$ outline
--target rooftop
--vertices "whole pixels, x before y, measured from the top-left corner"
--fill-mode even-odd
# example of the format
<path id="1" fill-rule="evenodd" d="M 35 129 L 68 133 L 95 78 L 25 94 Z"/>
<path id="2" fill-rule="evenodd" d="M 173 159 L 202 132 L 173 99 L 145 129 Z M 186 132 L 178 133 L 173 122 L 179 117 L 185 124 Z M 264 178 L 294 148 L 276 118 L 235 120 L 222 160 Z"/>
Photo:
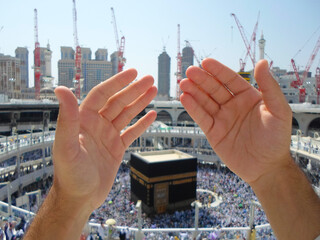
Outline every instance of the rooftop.
<path id="1" fill-rule="evenodd" d="M 187 159 L 194 158 L 194 157 L 190 155 L 177 150 L 162 150 L 164 151 L 145 152 L 137 153 L 137 155 L 138 155 L 146 161 L 152 163 L 160 162 L 165 161 L 183 159 Z"/>

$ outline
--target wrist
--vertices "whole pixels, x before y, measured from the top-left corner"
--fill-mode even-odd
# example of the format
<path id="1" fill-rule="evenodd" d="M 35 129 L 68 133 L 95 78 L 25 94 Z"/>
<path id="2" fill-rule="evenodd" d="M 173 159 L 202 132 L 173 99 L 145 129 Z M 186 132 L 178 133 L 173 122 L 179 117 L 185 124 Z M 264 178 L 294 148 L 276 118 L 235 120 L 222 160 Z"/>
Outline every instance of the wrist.
<path id="1" fill-rule="evenodd" d="M 315 193 L 311 185 L 304 174 L 290 157 L 290 161 L 286 164 L 264 174 L 254 182 L 250 184 L 258 198 L 278 239 L 314 239 L 320 232 L 318 224 L 320 220 L 320 199 Z M 295 232 L 291 230 L 295 228 Z"/>
<path id="2" fill-rule="evenodd" d="M 58 187 L 53 184 L 52 188 L 51 188 L 49 193 L 48 196 L 51 202 L 52 200 L 55 204 L 53 205 L 57 212 L 61 212 L 66 217 L 70 220 L 83 219 L 88 219 L 90 215 L 94 209 L 91 209 L 89 203 L 88 205 L 89 200 L 87 200 L 75 197 L 63 192 L 64 191 L 60 191 Z"/>
<path id="3" fill-rule="evenodd" d="M 26 236 L 25 240 L 38 239 L 62 239 L 60 240 L 69 239 L 79 239 L 81 232 L 87 221 L 92 211 L 87 206 L 85 201 L 81 201 L 77 199 L 71 197 L 67 194 L 61 192 L 54 183 L 48 195 L 36 216 Z"/>
<path id="4" fill-rule="evenodd" d="M 281 185 L 285 185 L 290 184 L 289 182 L 295 181 L 296 177 L 301 175 L 302 173 L 298 166 L 296 165 L 290 155 L 283 161 L 280 161 L 284 164 L 278 165 L 274 164 L 274 166 L 267 171 L 265 172 L 258 178 L 254 181 L 253 182 L 249 182 L 249 184 L 255 192 L 259 192 L 270 191 L 276 188 L 281 187 Z M 285 187 L 287 186 L 282 186 Z"/>

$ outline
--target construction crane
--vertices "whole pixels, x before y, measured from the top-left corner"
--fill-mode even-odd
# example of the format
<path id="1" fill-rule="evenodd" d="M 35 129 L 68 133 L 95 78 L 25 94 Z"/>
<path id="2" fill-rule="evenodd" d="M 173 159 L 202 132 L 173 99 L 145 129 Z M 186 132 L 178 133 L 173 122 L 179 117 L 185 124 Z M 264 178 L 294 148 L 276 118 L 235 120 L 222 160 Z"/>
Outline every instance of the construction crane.
<path id="1" fill-rule="evenodd" d="M 188 40 L 185 40 L 186 44 L 186 46 L 191 48 L 192 49 L 193 55 L 195 58 L 199 66 L 201 66 L 201 63 L 199 59 L 195 53 L 194 54 L 194 50 L 192 46 Z"/>
<path id="2" fill-rule="evenodd" d="M 73 28 L 74 32 L 73 32 L 75 48 L 76 48 L 75 59 L 75 76 L 74 80 L 75 92 L 76 97 L 79 99 L 81 98 L 81 75 L 82 71 L 81 67 L 81 48 L 79 45 L 77 29 L 77 17 L 76 4 L 75 0 L 73 0 Z"/>
<path id="3" fill-rule="evenodd" d="M 117 27 L 115 15 L 113 7 L 111 7 L 112 16 L 112 20 L 114 28 L 115 37 L 116 41 L 118 61 L 117 60 L 118 66 L 117 71 L 118 73 L 122 71 L 125 64 L 126 60 L 124 57 L 125 39 L 124 35 L 123 37 L 122 35 L 120 43 L 119 42 L 118 32 Z"/>
<path id="4" fill-rule="evenodd" d="M 176 94 L 176 99 L 179 100 L 181 93 L 180 87 L 179 85 L 182 79 L 182 56 L 180 50 L 180 24 L 178 24 L 177 27 L 178 27 L 177 32 L 177 70 L 176 75 L 177 79 Z"/>
<path id="5" fill-rule="evenodd" d="M 40 45 L 38 39 L 38 26 L 37 9 L 34 9 L 34 35 L 35 41 L 34 60 L 34 72 L 35 90 L 35 99 L 39 100 L 40 98 L 40 82 L 41 72 L 40 67 L 41 63 L 40 58 Z"/>
<path id="6" fill-rule="evenodd" d="M 254 69 L 256 62 L 255 55 L 256 37 L 257 27 L 258 29 L 259 15 L 261 14 L 258 14 L 258 19 L 255 25 L 251 38 L 250 43 L 249 42 L 246 36 L 244 29 L 236 15 L 233 13 L 230 15 L 234 18 L 237 25 L 243 40 L 247 50 L 246 55 L 244 60 L 240 59 L 240 72 L 244 72 L 245 67 L 247 59 L 248 55 L 249 56 L 252 62 Z M 253 47 L 253 51 L 252 49 Z"/>
<path id="7" fill-rule="evenodd" d="M 320 36 L 311 54 L 301 79 L 300 76 L 294 60 L 295 59 L 291 59 L 291 61 L 295 75 L 297 80 L 291 82 L 291 87 L 293 87 L 299 89 L 299 101 L 300 103 L 305 102 L 306 90 L 303 86 L 304 80 L 305 80 L 313 62 L 320 48 Z"/>
<path id="8" fill-rule="evenodd" d="M 293 67 L 294 72 L 297 80 L 291 82 L 291 87 L 293 87 L 299 89 L 299 101 L 300 103 L 305 102 L 306 89 L 301 85 L 303 85 L 303 81 L 300 77 L 294 59 L 291 59 L 291 63 Z"/>

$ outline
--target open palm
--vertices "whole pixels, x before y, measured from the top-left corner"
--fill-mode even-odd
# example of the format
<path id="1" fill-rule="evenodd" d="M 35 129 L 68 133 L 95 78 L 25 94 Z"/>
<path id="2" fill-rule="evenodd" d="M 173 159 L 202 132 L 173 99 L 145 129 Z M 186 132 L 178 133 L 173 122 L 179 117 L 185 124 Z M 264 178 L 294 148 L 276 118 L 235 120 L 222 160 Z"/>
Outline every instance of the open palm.
<path id="1" fill-rule="evenodd" d="M 265 173 L 275 168 L 280 164 L 284 164 L 290 153 L 289 149 L 291 129 L 291 110 L 282 94 L 279 94 L 280 88 L 269 72 L 268 65 L 266 61 L 259 62 L 255 70 L 255 77 L 259 85 L 261 93 L 245 81 L 240 75 L 213 59 L 205 59 L 202 63 L 203 69 L 196 67 L 192 67 L 187 70 L 187 74 L 188 78 L 183 80 L 180 85 L 181 88 L 184 92 L 181 97 L 181 101 L 190 115 L 198 124 L 206 135 L 214 151 L 218 154 L 228 167 L 246 181 L 250 183 L 256 180 Z"/>
<path id="2" fill-rule="evenodd" d="M 156 114 L 153 110 L 147 114 L 132 126 L 125 128 L 135 116 L 143 110 L 155 96 L 157 92 L 156 88 L 153 84 L 153 77 L 147 76 L 129 85 L 127 85 L 136 79 L 137 73 L 135 69 L 130 69 L 115 76 L 93 88 L 79 107 L 75 98 L 71 91 L 63 87 L 59 87 L 55 91 L 60 103 L 60 107 L 53 153 L 54 158 L 55 184 L 63 192 L 62 196 L 69 196 L 86 202 L 92 210 L 100 206 L 106 198 L 111 188 L 119 166 L 125 151 L 134 140 L 143 133 L 146 129 L 156 118 Z"/>

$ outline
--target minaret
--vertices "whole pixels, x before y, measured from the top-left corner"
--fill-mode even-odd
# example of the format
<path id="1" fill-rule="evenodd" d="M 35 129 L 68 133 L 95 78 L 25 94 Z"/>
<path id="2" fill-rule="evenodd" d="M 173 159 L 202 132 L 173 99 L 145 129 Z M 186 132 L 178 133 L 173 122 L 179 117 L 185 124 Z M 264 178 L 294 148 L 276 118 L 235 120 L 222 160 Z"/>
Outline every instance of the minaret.
<path id="1" fill-rule="evenodd" d="M 47 47 L 47 48 L 44 53 L 46 55 L 44 56 L 45 58 L 46 72 L 43 74 L 46 76 L 50 76 L 51 78 L 51 67 L 52 51 L 50 50 L 50 46 L 48 42 Z"/>
<path id="2" fill-rule="evenodd" d="M 44 52 L 45 64 L 45 73 L 43 73 L 43 83 L 41 87 L 44 88 L 51 88 L 53 87 L 53 83 L 54 79 L 51 74 L 52 74 L 51 67 L 52 51 L 51 51 L 49 42 L 48 41 L 47 47 Z"/>
<path id="3" fill-rule="evenodd" d="M 262 59 L 264 59 L 265 51 L 265 44 L 266 40 L 264 39 L 263 32 L 261 35 L 261 39 L 259 41 L 260 57 L 260 61 Z"/>

